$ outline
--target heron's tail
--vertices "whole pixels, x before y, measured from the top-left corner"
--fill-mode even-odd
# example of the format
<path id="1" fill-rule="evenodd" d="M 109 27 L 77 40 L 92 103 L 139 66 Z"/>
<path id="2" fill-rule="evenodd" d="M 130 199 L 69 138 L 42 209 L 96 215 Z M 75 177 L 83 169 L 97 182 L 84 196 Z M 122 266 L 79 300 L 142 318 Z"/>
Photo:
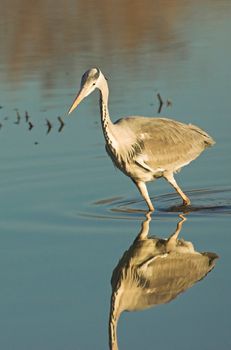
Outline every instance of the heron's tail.
<path id="1" fill-rule="evenodd" d="M 212 137 L 207 134 L 206 133 L 206 137 L 204 141 L 206 146 L 206 147 L 210 147 L 214 145 L 216 142 L 215 141 Z"/>
<path id="2" fill-rule="evenodd" d="M 195 125 L 191 124 L 189 124 L 190 128 L 201 135 L 203 138 L 203 142 L 204 140 L 205 147 L 209 147 L 214 145 L 216 143 L 212 137 L 207 133 L 203 130 Z"/>

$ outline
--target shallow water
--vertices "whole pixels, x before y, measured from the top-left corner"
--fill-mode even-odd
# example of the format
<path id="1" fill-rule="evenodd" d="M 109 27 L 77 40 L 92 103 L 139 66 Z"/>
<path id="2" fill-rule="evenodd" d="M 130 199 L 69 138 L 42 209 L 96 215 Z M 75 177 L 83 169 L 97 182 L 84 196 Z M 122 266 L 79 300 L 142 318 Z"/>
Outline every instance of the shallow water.
<path id="1" fill-rule="evenodd" d="M 174 0 L 139 2 L 120 1 L 113 5 L 103 0 L 97 3 L 84 1 L 50 2 L 40 0 L 32 6 L 30 1 L 4 1 L 0 17 L 2 38 L 0 49 L 1 96 L 0 105 L 0 143 L 1 147 L 0 208 L 0 274 L 1 278 L 0 303 L 0 349 L 66 349 L 107 349 L 112 273 L 124 253 L 132 244 L 145 217 L 146 205 L 130 180 L 114 168 L 105 151 L 99 116 L 97 93 L 89 96 L 69 118 L 65 116 L 78 89 L 82 73 L 91 66 L 99 66 L 108 78 L 110 89 L 110 110 L 113 121 L 124 115 L 158 115 L 158 92 L 164 101 L 171 100 L 171 106 L 164 104 L 160 115 L 195 124 L 205 129 L 216 140 L 216 144 L 178 174 L 177 179 L 193 203 L 186 211 L 182 209 L 180 199 L 163 179 L 147 185 L 156 208 L 150 223 L 150 235 L 169 237 L 174 231 L 182 211 L 187 219 L 179 236 L 191 242 L 199 252 L 209 251 L 220 255 L 215 268 L 201 281 L 169 303 L 143 311 L 123 313 L 118 324 L 119 349 L 230 349 L 230 303 L 231 281 L 229 268 L 231 196 L 230 97 L 231 86 L 230 57 L 231 4 L 228 0 L 203 2 Z M 59 115 L 65 124 L 60 131 Z M 26 121 L 25 110 L 33 127 Z"/>

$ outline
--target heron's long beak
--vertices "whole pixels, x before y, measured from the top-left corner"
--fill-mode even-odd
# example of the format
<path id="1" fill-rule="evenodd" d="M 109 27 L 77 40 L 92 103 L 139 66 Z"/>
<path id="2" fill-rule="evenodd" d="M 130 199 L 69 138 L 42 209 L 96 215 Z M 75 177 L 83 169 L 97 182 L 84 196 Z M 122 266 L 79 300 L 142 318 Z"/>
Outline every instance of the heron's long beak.
<path id="1" fill-rule="evenodd" d="M 79 104 L 83 99 L 85 96 L 84 90 L 82 88 L 77 95 L 73 103 L 68 112 L 68 115 L 73 112 L 73 111 Z"/>

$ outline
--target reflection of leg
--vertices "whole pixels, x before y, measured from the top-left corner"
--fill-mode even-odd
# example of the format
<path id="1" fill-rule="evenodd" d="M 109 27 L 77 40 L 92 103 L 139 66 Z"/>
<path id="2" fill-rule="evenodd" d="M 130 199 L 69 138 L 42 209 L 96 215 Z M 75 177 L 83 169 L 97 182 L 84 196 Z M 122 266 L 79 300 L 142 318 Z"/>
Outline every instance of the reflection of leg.
<path id="1" fill-rule="evenodd" d="M 188 205 L 190 204 L 190 200 L 181 189 L 176 182 L 174 178 L 173 173 L 165 173 L 164 176 L 167 181 L 171 184 L 181 197 L 183 200 L 183 205 Z"/>
<path id="2" fill-rule="evenodd" d="M 139 192 L 140 192 L 142 196 L 145 200 L 148 206 L 150 211 L 154 211 L 154 208 L 150 199 L 147 188 L 145 183 L 141 181 L 134 181 L 134 182 L 139 190 Z"/>
<path id="3" fill-rule="evenodd" d="M 147 212 L 149 213 L 146 213 L 146 219 L 142 222 L 141 227 L 141 229 L 138 235 L 135 240 L 136 241 L 140 240 L 144 240 L 147 239 L 149 231 L 149 224 L 151 220 L 151 212 Z"/>
<path id="4" fill-rule="evenodd" d="M 181 219 L 177 224 L 176 230 L 174 232 L 168 239 L 167 245 L 167 249 L 168 251 L 172 249 L 173 248 L 175 248 L 178 237 L 179 234 L 182 228 L 183 224 L 187 219 L 181 214 L 179 216 Z"/>

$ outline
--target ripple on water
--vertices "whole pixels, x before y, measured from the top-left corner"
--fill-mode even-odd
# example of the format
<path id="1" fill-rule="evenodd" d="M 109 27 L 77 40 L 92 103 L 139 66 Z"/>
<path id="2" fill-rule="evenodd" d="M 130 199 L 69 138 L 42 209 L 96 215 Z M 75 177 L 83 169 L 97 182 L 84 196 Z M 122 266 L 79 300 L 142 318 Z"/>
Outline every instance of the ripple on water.
<path id="1" fill-rule="evenodd" d="M 180 203 L 179 196 L 175 193 L 170 193 L 152 197 L 152 200 L 155 206 L 155 211 L 154 213 L 161 217 L 168 216 L 177 213 L 189 213 L 192 215 L 231 215 L 231 188 L 225 188 L 208 189 L 197 189 L 186 192 L 191 199 L 192 205 L 185 207 L 181 205 L 173 205 L 176 203 Z M 79 212 L 77 216 L 88 218 L 111 219 L 140 219 L 147 212 L 145 203 L 142 199 L 126 200 L 121 197 L 114 197 L 101 199 L 91 204 L 85 212 Z"/>

